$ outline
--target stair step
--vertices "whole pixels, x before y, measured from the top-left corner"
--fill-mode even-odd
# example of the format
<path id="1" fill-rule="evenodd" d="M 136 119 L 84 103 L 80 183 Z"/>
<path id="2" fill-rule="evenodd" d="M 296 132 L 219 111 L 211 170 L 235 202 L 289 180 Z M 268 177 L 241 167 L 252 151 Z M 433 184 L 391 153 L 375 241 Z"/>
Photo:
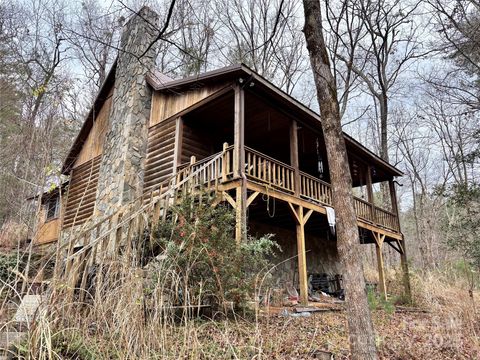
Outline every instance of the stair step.
<path id="1" fill-rule="evenodd" d="M 20 323 L 30 323 L 35 315 L 42 301 L 42 295 L 25 295 L 22 300 L 14 316 L 13 320 Z"/>

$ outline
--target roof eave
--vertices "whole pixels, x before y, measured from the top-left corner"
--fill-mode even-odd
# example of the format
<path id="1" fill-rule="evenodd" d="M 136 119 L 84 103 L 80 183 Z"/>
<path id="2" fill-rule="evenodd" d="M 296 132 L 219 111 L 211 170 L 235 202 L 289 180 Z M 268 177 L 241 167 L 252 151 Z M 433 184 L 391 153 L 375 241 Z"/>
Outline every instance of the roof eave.
<path id="1" fill-rule="evenodd" d="M 106 99 L 111 85 L 114 83 L 117 62 L 116 58 L 107 75 L 97 94 L 88 114 L 85 119 L 79 132 L 73 143 L 71 148 L 63 163 L 61 171 L 62 175 L 69 175 L 72 167 L 82 147 L 85 140 L 88 136 L 93 125 L 93 117 L 96 110 L 101 107 Z"/>

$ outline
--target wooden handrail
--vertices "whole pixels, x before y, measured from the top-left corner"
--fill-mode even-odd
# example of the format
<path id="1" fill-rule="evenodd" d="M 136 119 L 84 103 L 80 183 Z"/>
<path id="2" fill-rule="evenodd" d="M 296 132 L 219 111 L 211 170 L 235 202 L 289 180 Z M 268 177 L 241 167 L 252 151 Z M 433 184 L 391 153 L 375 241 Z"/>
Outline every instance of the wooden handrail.
<path id="1" fill-rule="evenodd" d="M 293 171 L 294 169 L 292 166 L 282 162 L 269 156 L 251 148 L 245 146 L 245 150 L 255 154 L 262 157 L 263 158 L 281 165 Z"/>
<path id="2" fill-rule="evenodd" d="M 332 206 L 332 193 L 331 188 L 329 184 L 321 180 L 303 172 L 300 172 L 300 195 L 308 199 L 313 200 L 325 205 Z"/>
<path id="3" fill-rule="evenodd" d="M 279 189 L 288 193 L 294 193 L 295 189 L 294 184 L 294 168 L 259 152 L 258 152 L 247 147 L 245 149 L 245 175 L 249 178 L 259 182 Z"/>
<path id="4" fill-rule="evenodd" d="M 113 214 L 102 218 L 58 248 L 60 252 L 68 246 L 72 248 L 77 242 L 86 237 L 91 237 L 93 231 L 97 229 L 96 238 L 86 243 L 82 249 L 74 254 L 69 251 L 68 261 L 77 257 L 108 237 L 119 228 L 131 223 L 134 218 L 157 207 L 159 202 L 172 196 L 187 183 L 193 188 L 210 184 L 222 180 L 231 175 L 231 167 L 229 162 L 233 159 L 230 154 L 234 147 L 225 144 L 223 151 L 209 156 L 197 162 L 179 165 L 175 174 L 134 201 Z M 245 172 L 246 176 L 261 183 L 267 184 L 289 194 L 293 194 L 295 190 L 295 169 L 291 166 L 245 146 Z M 355 210 L 358 217 L 371 222 L 376 225 L 399 231 L 399 224 L 397 215 L 387 210 L 379 208 L 360 198 L 354 197 Z M 313 176 L 300 171 L 300 196 L 327 206 L 332 206 L 332 194 L 331 185 Z M 99 234 L 102 225 L 109 223 L 108 229 Z M 138 208 L 138 199 L 143 199 L 145 203 Z M 190 192 L 192 189 L 182 189 Z"/>
<path id="5" fill-rule="evenodd" d="M 134 203 L 129 203 L 125 209 L 125 207 L 110 215 L 102 219 L 75 237 L 71 239 L 65 244 L 61 246 L 58 250 L 62 250 L 66 246 L 70 246 L 78 241 L 95 229 L 100 227 L 104 224 L 110 222 L 114 217 L 118 217 L 122 213 L 122 220 L 115 226 L 110 228 L 106 231 L 99 235 L 97 234 L 96 239 L 90 242 L 80 250 L 66 258 L 66 262 L 84 253 L 120 227 L 130 222 L 131 219 L 141 214 L 150 208 L 153 208 L 157 202 L 170 196 L 179 188 L 196 175 L 202 171 L 203 167 L 206 167 L 210 164 L 221 158 L 222 153 L 218 153 L 201 167 L 195 170 L 179 182 L 174 183 L 174 185 L 169 187 L 165 192 L 160 193 L 151 199 L 151 201 L 137 209 L 132 210 Z M 176 179 L 177 174 L 171 177 L 168 181 L 163 182 L 162 184 L 171 183 L 173 179 Z M 125 211 L 127 208 L 130 213 L 125 215 Z M 151 190 L 152 194 L 159 190 Z"/>
<path id="6" fill-rule="evenodd" d="M 304 172 L 300 171 L 300 175 L 311 179 L 316 181 L 328 187 L 332 187 L 330 186 L 332 185 L 316 177 Z"/>

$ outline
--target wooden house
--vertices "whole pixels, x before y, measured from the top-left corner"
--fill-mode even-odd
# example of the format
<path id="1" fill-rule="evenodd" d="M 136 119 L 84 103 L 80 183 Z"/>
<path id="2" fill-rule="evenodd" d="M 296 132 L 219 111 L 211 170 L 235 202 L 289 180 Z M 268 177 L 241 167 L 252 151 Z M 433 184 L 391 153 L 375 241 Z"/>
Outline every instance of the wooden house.
<path id="1" fill-rule="evenodd" d="M 172 80 L 157 71 L 146 71 L 141 78 L 134 76 L 135 94 L 121 94 L 120 81 L 129 81 L 125 75 L 131 64 L 120 54 L 101 89 L 89 114 L 65 161 L 62 172 L 70 178 L 64 201 L 57 201 L 53 211 L 54 193 L 44 202 L 48 220 L 54 218 L 58 227 L 34 237 L 40 243 L 61 237 L 67 259 L 67 271 L 99 243 L 101 236 L 108 242 L 129 242 L 128 234 L 117 229 L 132 227 L 141 228 L 137 221 L 138 213 L 131 210 L 133 205 L 142 207 L 149 218 L 158 219 L 170 196 L 188 186 L 202 186 L 217 195 L 218 200 L 230 204 L 236 212 L 236 241 L 243 241 L 247 233 L 255 235 L 274 233 L 283 250 L 283 258 L 293 257 L 278 268 L 279 281 L 295 283 L 300 289 L 302 301 L 306 301 L 308 274 L 341 274 L 332 226 L 334 210 L 327 157 L 319 115 L 284 92 L 243 64 L 231 66 L 178 80 Z M 344 133 L 353 185 L 358 196 L 354 198 L 360 237 L 362 244 L 376 244 L 381 288 L 385 293 L 382 252 L 383 244 L 388 244 L 400 253 L 402 261 L 406 262 L 402 233 L 400 229 L 394 178 L 403 175 L 396 167 L 386 162 L 348 135 Z M 130 119 L 129 110 L 135 102 L 127 103 L 137 95 L 143 97 L 145 123 L 135 131 L 121 127 L 139 123 L 123 123 L 121 116 Z M 375 204 L 373 186 L 383 181 L 389 184 L 391 208 L 386 209 Z M 118 194 L 109 198 L 106 205 L 102 194 L 115 192 L 118 187 Z M 134 137 L 136 142 L 129 142 L 118 134 Z M 121 180 L 133 177 L 125 173 L 134 169 L 134 180 Z M 114 109 L 126 105 L 120 115 Z M 128 143 L 112 151 L 122 140 Z"/>

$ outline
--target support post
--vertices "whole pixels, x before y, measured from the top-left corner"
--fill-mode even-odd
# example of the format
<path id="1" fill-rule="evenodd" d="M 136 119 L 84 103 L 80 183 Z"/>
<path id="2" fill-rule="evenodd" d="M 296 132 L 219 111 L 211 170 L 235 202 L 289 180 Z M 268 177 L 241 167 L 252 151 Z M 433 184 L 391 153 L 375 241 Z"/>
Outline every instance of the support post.
<path id="1" fill-rule="evenodd" d="M 242 184 L 236 188 L 236 197 L 235 206 L 236 218 L 235 237 L 237 244 L 241 243 L 243 239 L 245 239 L 247 234 L 246 219 L 247 200 L 246 197 L 246 189 L 242 181 Z"/>
<path id="2" fill-rule="evenodd" d="M 181 165 L 181 159 L 183 143 L 183 119 L 180 117 L 176 119 L 175 137 L 174 154 L 173 175 L 177 172 L 177 168 Z"/>
<path id="3" fill-rule="evenodd" d="M 300 302 L 303 306 L 308 304 L 308 283 L 306 263 L 305 235 L 304 227 L 309 218 L 313 211 L 309 211 L 304 217 L 304 210 L 302 206 L 295 207 L 289 203 L 289 205 L 295 218 L 296 224 L 297 251 L 298 259 L 299 284 L 300 292 Z"/>
<path id="4" fill-rule="evenodd" d="M 300 174 L 299 167 L 298 144 L 298 131 L 297 122 L 294 120 L 292 120 L 290 128 L 290 163 L 294 170 L 294 195 L 299 197 L 300 193 Z"/>
<path id="5" fill-rule="evenodd" d="M 223 149 L 222 164 L 221 168 L 222 182 L 226 182 L 227 180 L 227 176 L 228 172 L 229 162 L 227 150 L 228 146 L 229 146 L 227 142 L 224 142 L 223 145 Z"/>
<path id="6" fill-rule="evenodd" d="M 241 185 L 236 188 L 236 227 L 235 236 L 237 244 L 241 242 L 246 236 L 246 205 L 247 201 L 246 196 L 245 169 L 244 131 L 245 126 L 244 125 L 245 120 L 244 117 L 244 90 L 240 85 L 236 85 L 234 95 L 234 140 L 233 163 L 233 169 L 234 177 L 242 178 Z"/>
<path id="7" fill-rule="evenodd" d="M 401 264 L 403 275 L 403 283 L 404 287 L 405 295 L 408 301 L 411 302 L 411 290 L 409 274 L 408 265 L 405 240 L 402 234 L 401 249 Z M 393 213 L 396 214 L 397 220 L 398 231 L 401 232 L 399 217 L 399 212 L 398 207 L 397 196 L 395 186 L 393 179 L 389 181 L 389 186 Z"/>
<path id="8" fill-rule="evenodd" d="M 386 236 L 378 233 L 373 233 L 376 243 L 377 266 L 378 267 L 379 279 L 380 293 L 383 294 L 384 298 L 387 299 L 387 292 L 385 276 L 384 270 L 383 251 L 383 246 L 385 237 Z"/>
<path id="9" fill-rule="evenodd" d="M 234 143 L 233 162 L 233 166 L 234 176 L 238 177 L 242 177 L 245 171 L 244 162 L 245 164 L 244 139 L 244 91 L 238 84 L 235 88 L 235 92 L 234 97 L 235 97 L 234 106 Z"/>
<path id="10" fill-rule="evenodd" d="M 372 170 L 371 166 L 367 166 L 366 181 L 367 191 L 367 195 L 368 203 L 370 204 L 371 214 L 371 221 L 375 223 L 375 212 L 374 197 L 373 192 L 372 179 L 371 174 Z"/>

